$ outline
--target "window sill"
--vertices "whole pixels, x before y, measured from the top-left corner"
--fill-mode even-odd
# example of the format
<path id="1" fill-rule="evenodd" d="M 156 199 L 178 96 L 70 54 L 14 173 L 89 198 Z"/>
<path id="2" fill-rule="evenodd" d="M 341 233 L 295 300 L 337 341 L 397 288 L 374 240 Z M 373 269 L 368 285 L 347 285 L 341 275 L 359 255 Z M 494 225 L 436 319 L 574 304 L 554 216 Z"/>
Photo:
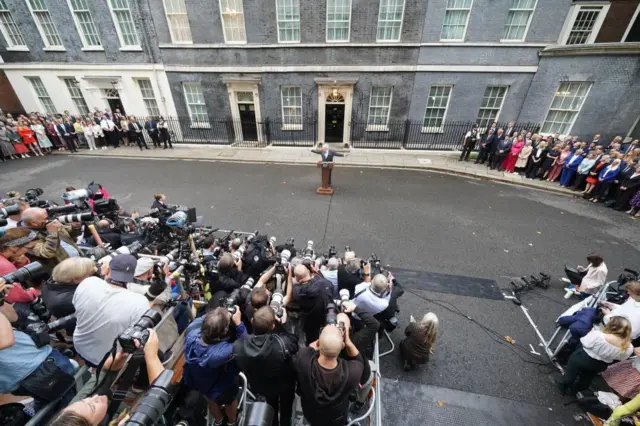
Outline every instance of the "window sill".
<path id="1" fill-rule="evenodd" d="M 48 52 L 63 52 L 67 50 L 62 46 L 49 46 L 51 47 L 47 47 L 43 48 L 43 51 Z"/>
<path id="2" fill-rule="evenodd" d="M 171 44 L 174 45 L 192 45 L 193 43 L 193 41 L 172 41 Z"/>
<path id="3" fill-rule="evenodd" d="M 389 130 L 388 126 L 386 125 L 367 125 L 365 131 L 370 132 L 388 132 Z"/>
<path id="4" fill-rule="evenodd" d="M 303 125 L 301 124 L 285 124 L 281 126 L 281 130 L 285 131 L 298 130 L 303 130 Z"/>
<path id="5" fill-rule="evenodd" d="M 191 123 L 191 126 L 189 126 L 193 129 L 210 129 L 211 127 L 212 126 L 208 123 Z"/>
<path id="6" fill-rule="evenodd" d="M 422 127 L 421 132 L 422 133 L 441 134 L 443 134 L 444 133 L 443 128 L 439 127 L 440 128 L 430 127 Z"/>
<path id="7" fill-rule="evenodd" d="M 525 43 L 525 40 L 523 39 L 518 40 L 510 39 L 502 39 L 501 38 L 500 43 L 516 43 L 518 44 Z"/>
<path id="8" fill-rule="evenodd" d="M 400 39 L 394 40 L 383 40 L 377 39 L 376 42 L 379 43 L 398 43 L 402 41 Z"/>
<path id="9" fill-rule="evenodd" d="M 143 51 L 143 50 L 141 46 L 122 46 L 124 47 L 120 47 L 119 50 L 125 52 L 139 52 Z"/>
<path id="10" fill-rule="evenodd" d="M 104 51 L 104 48 L 101 46 L 89 46 L 81 48 L 82 51 L 88 51 L 86 52 L 95 51 Z"/>
<path id="11" fill-rule="evenodd" d="M 281 44 L 300 44 L 300 40 L 296 41 L 280 41 L 279 39 L 278 43 Z"/>
<path id="12" fill-rule="evenodd" d="M 327 43 L 348 43 L 351 41 L 349 40 L 326 40 Z"/>
<path id="13" fill-rule="evenodd" d="M 225 41 L 225 44 L 232 45 L 246 45 L 247 43 L 246 39 L 245 41 Z"/>
<path id="14" fill-rule="evenodd" d="M 465 40 L 463 39 L 440 39 L 440 42 L 447 43 L 464 43 Z"/>
<path id="15" fill-rule="evenodd" d="M 26 46 L 13 46 L 11 47 L 6 47 L 6 50 L 9 51 L 15 51 L 28 52 L 29 50 L 30 49 Z"/>

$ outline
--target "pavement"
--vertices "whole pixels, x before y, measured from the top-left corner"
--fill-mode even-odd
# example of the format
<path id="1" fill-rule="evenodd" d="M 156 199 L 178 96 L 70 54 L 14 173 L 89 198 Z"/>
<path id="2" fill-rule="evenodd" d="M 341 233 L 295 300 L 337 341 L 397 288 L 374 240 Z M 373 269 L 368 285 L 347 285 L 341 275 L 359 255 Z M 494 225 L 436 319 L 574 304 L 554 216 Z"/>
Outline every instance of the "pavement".
<path id="1" fill-rule="evenodd" d="M 212 155 L 231 151 L 198 148 L 199 158 L 149 160 L 134 157 L 139 151 L 129 148 L 116 150 L 121 158 L 108 158 L 97 153 L 40 157 L 0 164 L 0 188 L 24 190 L 41 186 L 46 198 L 59 201 L 65 186 L 84 187 L 91 181 L 99 182 L 128 210 L 148 211 L 156 192 L 166 193 L 169 203 L 193 206 L 208 224 L 218 228 L 265 232 L 281 241 L 293 236 L 298 246 L 311 239 L 319 253 L 334 245 L 340 250 L 347 244 L 364 258 L 374 251 L 392 271 L 396 268 L 494 281 L 499 289 L 507 288 L 513 278 L 543 271 L 553 275 L 552 288 L 526 293 L 522 302 L 544 336 L 552 335 L 554 318 L 573 302 L 563 299 L 563 264 L 584 264 L 587 253 L 600 250 L 608 266 L 610 279 L 615 279 L 625 266 L 636 270 L 640 263 L 640 232 L 637 221 L 627 215 L 581 199 L 533 189 L 438 173 L 415 167 L 400 169 L 368 168 L 364 164 L 336 168 L 333 177 L 335 192 L 332 197 L 315 195 L 319 171 L 308 163 L 282 164 L 265 163 L 264 158 L 248 164 L 218 160 Z M 520 308 L 509 301 L 484 298 L 470 292 L 462 295 L 417 288 L 410 288 L 400 300 L 399 328 L 391 334 L 396 351 L 382 359 L 384 425 L 413 426 L 420 424 L 474 424 L 509 425 L 525 423 L 518 416 L 524 416 L 529 424 L 585 424 L 573 418 L 581 411 L 558 393 L 547 377 L 557 374 L 544 357 L 529 352 L 540 352 L 536 334 Z M 440 329 L 430 364 L 410 373 L 402 371 L 396 349 L 411 315 L 418 318 L 431 310 L 440 318 Z M 192 148 L 180 148 L 165 153 L 177 157 Z M 503 337 L 510 336 L 517 344 L 508 343 Z M 265 158 L 269 151 L 259 150 Z"/>
<path id="2" fill-rule="evenodd" d="M 493 181 L 515 185 L 525 186 L 566 195 L 575 195 L 575 192 L 559 187 L 558 183 L 549 183 L 545 181 L 527 179 L 521 175 L 491 170 L 486 166 L 473 164 L 473 160 L 466 162 L 458 161 L 459 153 L 446 151 L 378 150 L 352 148 L 344 158 L 337 158 L 336 163 L 337 167 L 364 167 L 406 169 L 426 170 Z M 309 148 L 287 147 L 248 148 L 242 147 L 210 145 L 181 145 L 174 145 L 174 149 L 153 149 L 141 151 L 136 147 L 123 147 L 92 151 L 83 150 L 79 155 L 116 157 L 125 158 L 144 158 L 255 163 L 295 164 L 303 165 L 316 164 L 320 158 L 318 154 L 312 153 Z M 57 155 L 69 155 L 65 153 L 56 152 Z"/>

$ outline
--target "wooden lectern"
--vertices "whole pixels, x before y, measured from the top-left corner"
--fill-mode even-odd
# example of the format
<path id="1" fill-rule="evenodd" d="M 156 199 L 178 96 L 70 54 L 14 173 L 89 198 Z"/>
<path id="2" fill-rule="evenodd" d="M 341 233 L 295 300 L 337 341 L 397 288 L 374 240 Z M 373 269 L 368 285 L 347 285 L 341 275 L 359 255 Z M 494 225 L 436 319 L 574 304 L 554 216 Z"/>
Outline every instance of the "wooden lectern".
<path id="1" fill-rule="evenodd" d="M 319 195 L 333 195 L 334 190 L 329 184 L 330 173 L 334 166 L 334 162 L 328 162 L 318 161 L 317 166 L 319 168 L 323 171 L 321 172 L 322 176 L 322 185 L 317 189 L 316 193 Z"/>

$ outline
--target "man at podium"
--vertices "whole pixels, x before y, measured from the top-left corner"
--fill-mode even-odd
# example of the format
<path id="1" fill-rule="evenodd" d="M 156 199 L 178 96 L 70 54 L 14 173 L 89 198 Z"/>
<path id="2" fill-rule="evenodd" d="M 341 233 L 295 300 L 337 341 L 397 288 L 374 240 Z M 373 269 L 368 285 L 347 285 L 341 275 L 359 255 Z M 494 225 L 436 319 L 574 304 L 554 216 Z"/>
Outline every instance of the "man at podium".
<path id="1" fill-rule="evenodd" d="M 344 157 L 344 155 L 337 152 L 333 150 L 331 150 L 328 144 L 323 144 L 321 150 L 312 150 L 313 153 L 320 154 L 322 157 L 322 162 L 333 162 L 335 157 Z M 331 182 L 332 168 L 329 171 L 329 179 L 328 183 L 331 187 Z"/>

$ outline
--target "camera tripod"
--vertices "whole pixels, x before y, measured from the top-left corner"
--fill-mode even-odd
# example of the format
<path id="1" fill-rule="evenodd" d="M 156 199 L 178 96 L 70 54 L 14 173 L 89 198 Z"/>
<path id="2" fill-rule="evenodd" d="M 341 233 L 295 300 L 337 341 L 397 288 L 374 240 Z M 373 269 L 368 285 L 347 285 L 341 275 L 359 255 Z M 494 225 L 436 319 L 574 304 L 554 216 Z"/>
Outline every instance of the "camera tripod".
<path id="1" fill-rule="evenodd" d="M 538 277 L 532 274 L 529 278 L 525 276 L 521 277 L 518 281 L 511 281 L 510 283 L 513 288 L 511 292 L 513 296 L 509 298 L 517 305 L 521 305 L 521 301 L 519 297 L 521 294 L 539 287 L 544 289 L 548 288 L 550 283 L 551 277 L 547 274 L 543 272 L 540 272 Z"/>

